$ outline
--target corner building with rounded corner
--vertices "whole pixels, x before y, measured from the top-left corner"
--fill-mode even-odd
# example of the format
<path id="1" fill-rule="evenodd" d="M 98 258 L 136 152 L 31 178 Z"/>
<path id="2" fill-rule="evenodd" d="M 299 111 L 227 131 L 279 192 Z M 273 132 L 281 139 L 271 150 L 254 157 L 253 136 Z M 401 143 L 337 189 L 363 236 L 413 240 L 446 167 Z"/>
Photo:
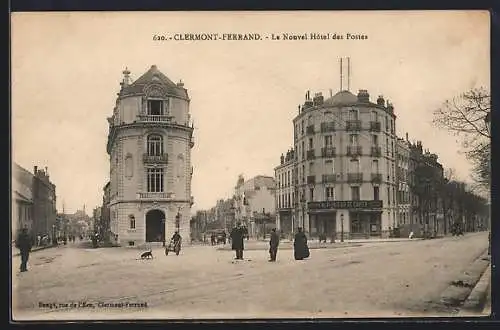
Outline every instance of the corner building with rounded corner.
<path id="1" fill-rule="evenodd" d="M 123 78 L 112 116 L 108 118 L 109 130 L 107 149 L 110 159 L 109 207 L 110 215 L 110 230 L 114 241 L 123 246 L 135 246 L 147 243 L 161 243 L 169 239 L 177 229 L 185 242 L 189 242 L 190 230 L 190 210 L 193 203 L 191 192 L 191 182 L 193 171 L 191 163 L 191 149 L 194 145 L 193 140 L 193 127 L 190 120 L 189 108 L 190 100 L 182 82 L 174 83 L 154 66 L 132 83 L 129 70 L 123 71 Z"/>
<path id="2" fill-rule="evenodd" d="M 294 175 L 295 196 L 294 215 L 296 227 L 301 226 L 312 237 L 317 237 L 322 234 L 329 238 L 341 239 L 342 233 L 344 239 L 354 239 L 380 237 L 387 237 L 391 227 L 395 227 L 397 218 L 395 157 L 397 138 L 395 132 L 395 124 L 396 118 L 392 104 L 381 96 L 373 104 L 367 91 L 361 89 L 356 96 L 349 91 L 343 90 L 325 100 L 321 93 L 316 93 L 313 98 L 307 91 L 304 104 L 299 107 L 299 114 L 293 119 L 295 160 Z"/>

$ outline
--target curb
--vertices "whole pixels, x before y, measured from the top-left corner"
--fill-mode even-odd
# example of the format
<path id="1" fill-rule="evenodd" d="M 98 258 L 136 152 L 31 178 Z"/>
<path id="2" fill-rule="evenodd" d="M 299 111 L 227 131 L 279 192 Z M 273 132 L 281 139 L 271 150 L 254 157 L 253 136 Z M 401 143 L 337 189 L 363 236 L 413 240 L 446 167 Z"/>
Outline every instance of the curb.
<path id="1" fill-rule="evenodd" d="M 471 294 L 471 293 L 479 282 L 481 278 L 490 264 L 490 263 L 486 253 L 481 253 L 464 271 L 464 272 L 457 277 L 455 281 L 453 281 L 441 295 L 439 303 L 446 307 L 455 308 L 459 312 L 463 304 Z"/>
<path id="2" fill-rule="evenodd" d="M 484 309 L 486 301 L 490 287 L 491 283 L 491 265 L 490 263 L 464 303 L 458 315 L 461 315 L 473 313 L 475 314 L 479 313 Z"/>

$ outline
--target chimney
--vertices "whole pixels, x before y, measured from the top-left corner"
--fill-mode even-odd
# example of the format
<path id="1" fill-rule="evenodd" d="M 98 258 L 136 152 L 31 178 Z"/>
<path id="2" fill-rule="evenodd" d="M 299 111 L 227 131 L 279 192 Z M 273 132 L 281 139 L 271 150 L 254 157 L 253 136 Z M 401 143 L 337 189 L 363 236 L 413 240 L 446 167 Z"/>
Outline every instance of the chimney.
<path id="1" fill-rule="evenodd" d="M 181 79 L 177 84 L 178 87 L 183 88 L 184 86 L 184 84 Z"/>
<path id="2" fill-rule="evenodd" d="M 408 143 L 409 138 L 408 140 L 408 133 L 406 131 L 406 140 Z"/>
<path id="3" fill-rule="evenodd" d="M 313 100 L 313 105 L 315 106 L 322 105 L 324 101 L 324 97 L 323 97 L 322 93 L 316 93 Z"/>
<path id="4" fill-rule="evenodd" d="M 359 90 L 357 97 L 358 97 L 358 101 L 361 103 L 369 103 L 369 94 L 367 90 Z"/>

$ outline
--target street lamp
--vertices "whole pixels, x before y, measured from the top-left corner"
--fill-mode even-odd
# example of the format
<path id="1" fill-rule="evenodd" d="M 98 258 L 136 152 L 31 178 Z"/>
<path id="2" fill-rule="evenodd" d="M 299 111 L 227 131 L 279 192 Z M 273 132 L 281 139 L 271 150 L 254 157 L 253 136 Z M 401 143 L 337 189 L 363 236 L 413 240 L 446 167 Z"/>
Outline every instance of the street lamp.
<path id="1" fill-rule="evenodd" d="M 341 213 L 341 242 L 344 242 L 344 215 L 345 214 Z"/>
<path id="2" fill-rule="evenodd" d="M 180 213 L 181 207 L 178 207 L 178 211 L 176 217 L 176 231 L 179 232 L 180 230 L 180 218 L 181 214 Z"/>
<path id="3" fill-rule="evenodd" d="M 165 235 L 165 225 L 166 219 L 164 218 L 162 218 L 162 245 L 164 248 L 166 244 Z"/>

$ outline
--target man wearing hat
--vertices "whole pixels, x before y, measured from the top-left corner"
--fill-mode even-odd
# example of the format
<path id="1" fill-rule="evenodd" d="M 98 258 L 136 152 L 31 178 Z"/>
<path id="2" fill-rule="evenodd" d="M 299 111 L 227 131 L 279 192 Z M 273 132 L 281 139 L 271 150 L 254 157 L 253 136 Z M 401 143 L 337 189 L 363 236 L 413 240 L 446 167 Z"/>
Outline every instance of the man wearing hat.
<path id="1" fill-rule="evenodd" d="M 270 250 L 269 248 L 270 257 L 269 262 L 275 262 L 276 260 L 277 253 L 279 242 L 279 236 L 277 232 L 276 233 L 276 228 L 273 228 L 270 235 Z"/>
<path id="2" fill-rule="evenodd" d="M 233 229 L 230 235 L 231 239 L 232 246 L 232 250 L 236 250 L 236 260 L 243 260 L 244 240 L 243 241 L 244 235 L 244 233 L 240 222 L 238 222 L 236 227 L 234 228 Z"/>
<path id="3" fill-rule="evenodd" d="M 25 227 L 23 227 L 16 240 L 16 246 L 20 251 L 21 258 L 21 262 L 20 271 L 23 272 L 27 271 L 27 264 L 30 252 L 32 247 L 32 243 L 30 235 L 28 233 L 28 229 Z"/>

